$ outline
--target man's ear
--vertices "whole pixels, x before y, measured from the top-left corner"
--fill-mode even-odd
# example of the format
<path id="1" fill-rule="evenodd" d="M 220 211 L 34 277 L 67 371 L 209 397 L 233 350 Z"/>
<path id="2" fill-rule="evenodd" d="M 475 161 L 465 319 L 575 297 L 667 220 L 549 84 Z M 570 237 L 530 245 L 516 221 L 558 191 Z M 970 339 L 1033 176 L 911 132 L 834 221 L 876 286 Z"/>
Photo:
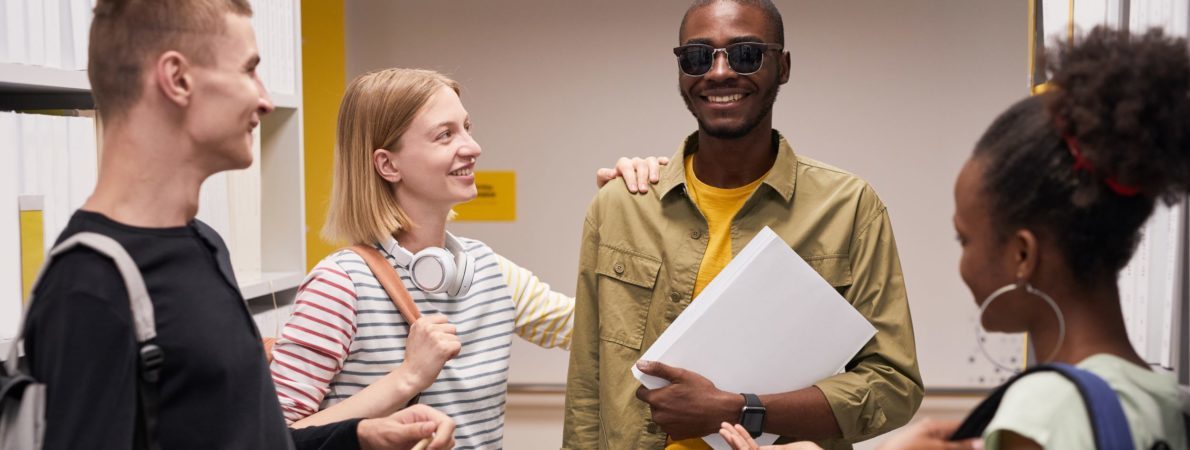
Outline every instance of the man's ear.
<path id="1" fill-rule="evenodd" d="M 1010 239 L 1008 251 L 1013 252 L 1012 261 L 1015 266 L 1016 275 L 1018 282 L 1027 282 L 1032 279 L 1037 270 L 1040 255 L 1038 243 L 1036 235 L 1027 229 L 1019 229 Z"/>
<path id="2" fill-rule="evenodd" d="M 170 50 L 160 55 L 153 66 L 153 79 L 157 87 L 166 99 L 179 106 L 188 106 L 193 94 L 193 76 L 191 72 L 192 66 L 186 57 L 179 52 Z"/>
<path id="3" fill-rule="evenodd" d="M 382 178 L 391 183 L 396 183 L 401 180 L 402 175 L 397 166 L 395 159 L 395 153 L 385 149 L 376 149 L 373 153 L 373 164 L 376 171 Z"/>
<path id="4" fill-rule="evenodd" d="M 781 54 L 780 63 L 781 67 L 780 74 L 779 84 L 786 84 L 790 78 L 791 64 L 791 59 L 790 52 L 782 50 Z"/>

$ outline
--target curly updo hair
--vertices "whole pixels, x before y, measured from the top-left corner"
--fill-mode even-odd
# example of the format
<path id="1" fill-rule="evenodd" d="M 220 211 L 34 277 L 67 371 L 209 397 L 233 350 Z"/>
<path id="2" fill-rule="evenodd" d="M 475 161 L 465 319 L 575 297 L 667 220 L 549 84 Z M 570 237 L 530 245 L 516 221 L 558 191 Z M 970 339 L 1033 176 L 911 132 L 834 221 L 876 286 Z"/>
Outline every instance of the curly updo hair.
<path id="1" fill-rule="evenodd" d="M 984 193 L 990 201 L 992 218 L 1003 239 L 1014 229 L 1030 228 L 1057 242 L 1078 282 L 1085 284 L 1114 277 L 1128 262 L 1140 238 L 1140 228 L 1149 217 L 1158 198 L 1172 204 L 1190 190 L 1190 55 L 1185 39 L 1167 37 L 1159 28 L 1137 35 L 1098 26 L 1073 45 L 1062 45 L 1047 60 L 1054 87 L 1045 93 L 1019 101 L 994 120 L 977 144 L 973 155 L 984 163 Z"/>

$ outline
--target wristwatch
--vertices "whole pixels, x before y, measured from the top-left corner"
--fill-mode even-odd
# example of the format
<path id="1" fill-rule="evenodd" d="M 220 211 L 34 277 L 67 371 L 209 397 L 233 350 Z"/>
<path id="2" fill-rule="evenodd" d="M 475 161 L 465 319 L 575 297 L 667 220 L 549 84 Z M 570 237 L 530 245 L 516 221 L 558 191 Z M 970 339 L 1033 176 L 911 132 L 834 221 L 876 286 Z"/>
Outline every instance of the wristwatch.
<path id="1" fill-rule="evenodd" d="M 766 409 L 762 404 L 758 396 L 750 393 L 742 393 L 745 400 L 745 404 L 742 409 L 739 421 L 739 423 L 750 435 L 753 439 L 759 437 L 762 433 Z"/>

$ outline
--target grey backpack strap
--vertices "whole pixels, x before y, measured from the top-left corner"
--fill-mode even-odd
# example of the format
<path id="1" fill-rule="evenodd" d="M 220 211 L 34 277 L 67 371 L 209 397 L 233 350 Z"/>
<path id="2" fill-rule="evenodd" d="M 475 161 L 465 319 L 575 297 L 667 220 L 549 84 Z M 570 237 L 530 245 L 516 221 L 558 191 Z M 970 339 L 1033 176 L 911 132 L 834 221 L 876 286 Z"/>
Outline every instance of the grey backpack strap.
<path id="1" fill-rule="evenodd" d="M 92 232 L 79 232 L 51 249 L 35 280 L 34 287 L 30 291 L 25 314 L 26 316 L 34 300 L 33 294 L 56 256 L 81 245 L 87 247 L 111 259 L 121 274 L 129 297 L 137 342 L 142 344 L 156 337 L 154 310 L 141 274 L 135 263 L 123 247 L 115 240 L 107 236 Z M 25 320 L 24 316 L 20 322 L 16 340 L 12 341 L 8 357 L 5 362 L 8 373 L 14 373 L 17 368 L 18 353 L 23 340 Z"/>
<path id="2" fill-rule="evenodd" d="M 35 297 L 33 293 L 56 257 L 79 246 L 86 247 L 110 259 L 120 273 L 129 296 L 135 335 L 138 345 L 139 367 L 138 391 L 144 427 L 137 435 L 137 448 L 159 449 L 156 438 L 158 399 L 157 386 L 163 361 L 163 352 L 154 341 L 156 334 L 154 310 L 139 268 L 121 244 L 110 237 L 95 232 L 81 232 L 71 236 L 50 250 L 33 286 L 24 315 L 28 314 Z M 26 317 L 22 317 L 17 337 L 13 340 L 8 359 L 4 362 L 8 373 L 15 374 L 18 367 L 19 351 L 23 342 Z"/>
<path id="3" fill-rule="evenodd" d="M 82 245 L 90 248 L 111 259 L 119 271 L 123 280 L 128 293 L 137 342 L 142 344 L 156 337 L 154 312 L 148 292 L 139 269 L 131 257 L 119 243 L 110 237 L 101 234 L 90 232 L 81 232 L 72 236 L 52 249 L 43 270 L 49 267 L 49 260 L 77 246 Z"/>

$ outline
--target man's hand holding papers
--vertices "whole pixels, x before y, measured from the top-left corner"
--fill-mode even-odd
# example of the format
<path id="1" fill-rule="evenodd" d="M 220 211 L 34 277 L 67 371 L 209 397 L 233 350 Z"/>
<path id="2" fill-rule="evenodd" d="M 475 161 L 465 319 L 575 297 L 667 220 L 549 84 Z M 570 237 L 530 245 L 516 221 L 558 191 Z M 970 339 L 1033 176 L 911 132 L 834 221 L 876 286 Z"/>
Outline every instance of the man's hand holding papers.
<path id="1" fill-rule="evenodd" d="M 667 380 L 671 384 L 655 389 L 649 389 L 642 385 L 636 392 L 637 398 L 649 404 L 651 408 L 653 421 L 669 434 L 672 439 L 679 440 L 704 436 L 716 433 L 721 422 L 727 421 L 734 422 L 739 416 L 744 400 L 740 394 L 721 391 L 708 379 L 692 371 L 673 367 L 654 361 L 639 361 L 636 366 L 641 372 Z"/>

